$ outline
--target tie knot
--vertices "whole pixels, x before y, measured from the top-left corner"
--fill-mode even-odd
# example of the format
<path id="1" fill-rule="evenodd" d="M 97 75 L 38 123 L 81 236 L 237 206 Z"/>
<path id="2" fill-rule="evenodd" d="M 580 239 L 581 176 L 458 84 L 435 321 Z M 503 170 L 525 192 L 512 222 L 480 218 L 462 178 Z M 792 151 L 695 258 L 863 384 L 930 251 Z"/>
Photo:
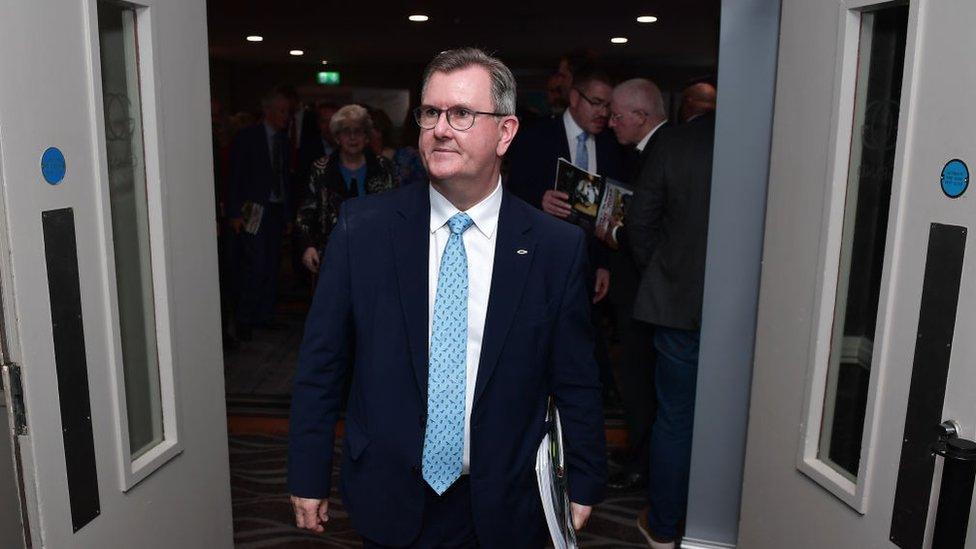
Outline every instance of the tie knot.
<path id="1" fill-rule="evenodd" d="M 473 220 L 467 214 L 462 212 L 455 215 L 448 220 L 449 227 L 452 234 L 459 235 L 463 234 L 473 223 Z"/>
<path id="2" fill-rule="evenodd" d="M 584 131 L 579 134 L 578 133 L 577 139 L 578 143 L 584 143 L 590 135 L 586 132 Z"/>

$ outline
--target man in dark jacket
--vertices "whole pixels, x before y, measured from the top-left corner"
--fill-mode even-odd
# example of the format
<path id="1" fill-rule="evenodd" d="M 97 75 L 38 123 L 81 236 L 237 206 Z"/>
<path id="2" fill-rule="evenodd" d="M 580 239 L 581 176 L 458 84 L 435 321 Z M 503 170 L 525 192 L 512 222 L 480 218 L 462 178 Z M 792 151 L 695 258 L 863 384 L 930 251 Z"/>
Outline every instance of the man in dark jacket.
<path id="1" fill-rule="evenodd" d="M 614 249 L 609 258 L 614 281 L 610 293 L 610 301 L 614 307 L 617 331 L 622 345 L 622 358 L 617 369 L 620 393 L 628 429 L 628 451 L 622 469 L 610 479 L 609 488 L 626 489 L 645 486 L 647 480 L 650 427 L 653 420 L 655 403 L 653 378 L 654 352 L 646 346 L 652 332 L 649 325 L 633 318 L 633 308 L 640 276 L 630 249 L 626 231 L 621 224 L 604 234 L 597 234 Z M 636 78 L 621 83 L 613 90 L 610 120 L 609 124 L 621 145 L 634 147 L 638 157 L 631 181 L 637 180 L 642 168 L 647 167 L 655 143 L 668 122 L 662 94 L 651 80 Z"/>
<path id="2" fill-rule="evenodd" d="M 634 308 L 634 319 L 654 325 L 655 379 L 658 407 L 651 434 L 649 490 L 650 509 L 639 517 L 638 525 L 653 547 L 674 547 L 678 524 L 685 515 L 693 427 L 706 246 L 715 116 L 708 112 L 683 125 L 665 130 L 656 144 L 646 167 L 641 173 L 627 219 L 631 248 L 642 275 Z"/>
<path id="3" fill-rule="evenodd" d="M 227 217 L 233 232 L 239 236 L 239 264 L 237 269 L 239 294 L 236 312 L 239 338 L 249 340 L 253 326 L 269 325 L 272 321 L 277 290 L 277 280 L 282 234 L 289 219 L 290 201 L 288 164 L 290 151 L 287 133 L 290 113 L 288 98 L 280 92 L 271 92 L 262 101 L 264 121 L 240 131 L 231 148 L 231 171 L 228 189 Z"/>

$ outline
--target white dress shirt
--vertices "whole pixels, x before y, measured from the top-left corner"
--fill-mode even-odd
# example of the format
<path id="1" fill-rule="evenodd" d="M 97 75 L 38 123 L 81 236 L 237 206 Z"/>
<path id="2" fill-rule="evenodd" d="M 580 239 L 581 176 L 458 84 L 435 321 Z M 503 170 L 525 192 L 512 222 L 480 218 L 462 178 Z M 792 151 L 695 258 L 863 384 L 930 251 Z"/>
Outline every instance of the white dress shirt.
<path id="1" fill-rule="evenodd" d="M 578 134 L 585 132 L 576 122 L 572 117 L 568 109 L 564 112 L 563 117 L 570 154 L 570 161 L 575 165 L 579 165 L 576 158 L 577 140 Z M 586 146 L 588 157 L 588 166 L 587 171 L 593 173 L 599 173 L 597 162 L 595 140 L 593 135 L 588 135 L 586 142 Z"/>
<path id="2" fill-rule="evenodd" d="M 665 124 L 667 123 L 667 120 L 665 119 L 652 129 L 636 146 L 637 152 L 643 152 L 652 136 Z"/>
<path id="3" fill-rule="evenodd" d="M 466 211 L 474 223 L 462 235 L 468 266 L 467 340 L 465 408 L 463 459 L 463 472 L 468 473 L 470 462 L 470 424 L 473 399 L 479 364 L 492 275 L 499 213 L 502 199 L 501 179 L 490 195 Z M 429 271 L 429 307 L 428 348 L 433 326 L 434 309 L 441 258 L 450 236 L 450 230 L 446 222 L 460 211 L 431 185 L 429 189 L 431 210 L 430 217 Z"/>

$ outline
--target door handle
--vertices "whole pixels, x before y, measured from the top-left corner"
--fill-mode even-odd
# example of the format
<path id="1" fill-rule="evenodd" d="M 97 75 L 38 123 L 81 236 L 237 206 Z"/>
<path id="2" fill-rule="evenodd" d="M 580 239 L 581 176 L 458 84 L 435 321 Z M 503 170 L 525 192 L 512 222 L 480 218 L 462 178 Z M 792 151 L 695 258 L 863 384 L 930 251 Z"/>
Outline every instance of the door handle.
<path id="1" fill-rule="evenodd" d="M 963 549 L 965 545 L 974 486 L 976 479 L 976 442 L 958 437 L 958 424 L 951 420 L 940 425 L 941 434 L 938 442 L 933 445 L 933 453 L 944 458 L 943 470 L 933 540 L 933 549 Z"/>

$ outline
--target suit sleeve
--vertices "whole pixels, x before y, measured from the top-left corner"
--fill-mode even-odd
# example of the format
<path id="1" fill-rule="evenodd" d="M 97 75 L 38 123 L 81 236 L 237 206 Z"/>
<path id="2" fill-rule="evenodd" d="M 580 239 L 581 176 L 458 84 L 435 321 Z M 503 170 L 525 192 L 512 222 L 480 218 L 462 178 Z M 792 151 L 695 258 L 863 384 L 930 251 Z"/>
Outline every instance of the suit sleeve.
<path id="1" fill-rule="evenodd" d="M 565 457 L 568 473 L 568 488 L 571 501 L 579 504 L 593 505 L 603 500 L 607 478 L 604 423 L 599 369 L 594 356 L 594 338 L 590 314 L 589 293 L 586 285 L 587 261 L 586 239 L 581 231 L 577 231 L 578 241 L 559 312 L 551 357 L 551 386 L 562 423 Z"/>
<path id="2" fill-rule="evenodd" d="M 667 198 L 665 167 L 668 147 L 663 143 L 659 143 L 655 147 L 645 169 L 639 174 L 624 229 L 628 233 L 625 240 L 629 242 L 638 271 L 642 273 L 652 257 L 661 237 L 662 218 Z"/>
<path id="3" fill-rule="evenodd" d="M 330 490 L 335 426 L 341 403 L 344 378 L 352 360 L 350 339 L 353 333 L 347 216 L 342 214 L 327 246 L 317 287 L 307 319 L 293 386 L 289 433 L 288 484 L 290 494 L 301 497 L 323 499 L 328 497 Z"/>

